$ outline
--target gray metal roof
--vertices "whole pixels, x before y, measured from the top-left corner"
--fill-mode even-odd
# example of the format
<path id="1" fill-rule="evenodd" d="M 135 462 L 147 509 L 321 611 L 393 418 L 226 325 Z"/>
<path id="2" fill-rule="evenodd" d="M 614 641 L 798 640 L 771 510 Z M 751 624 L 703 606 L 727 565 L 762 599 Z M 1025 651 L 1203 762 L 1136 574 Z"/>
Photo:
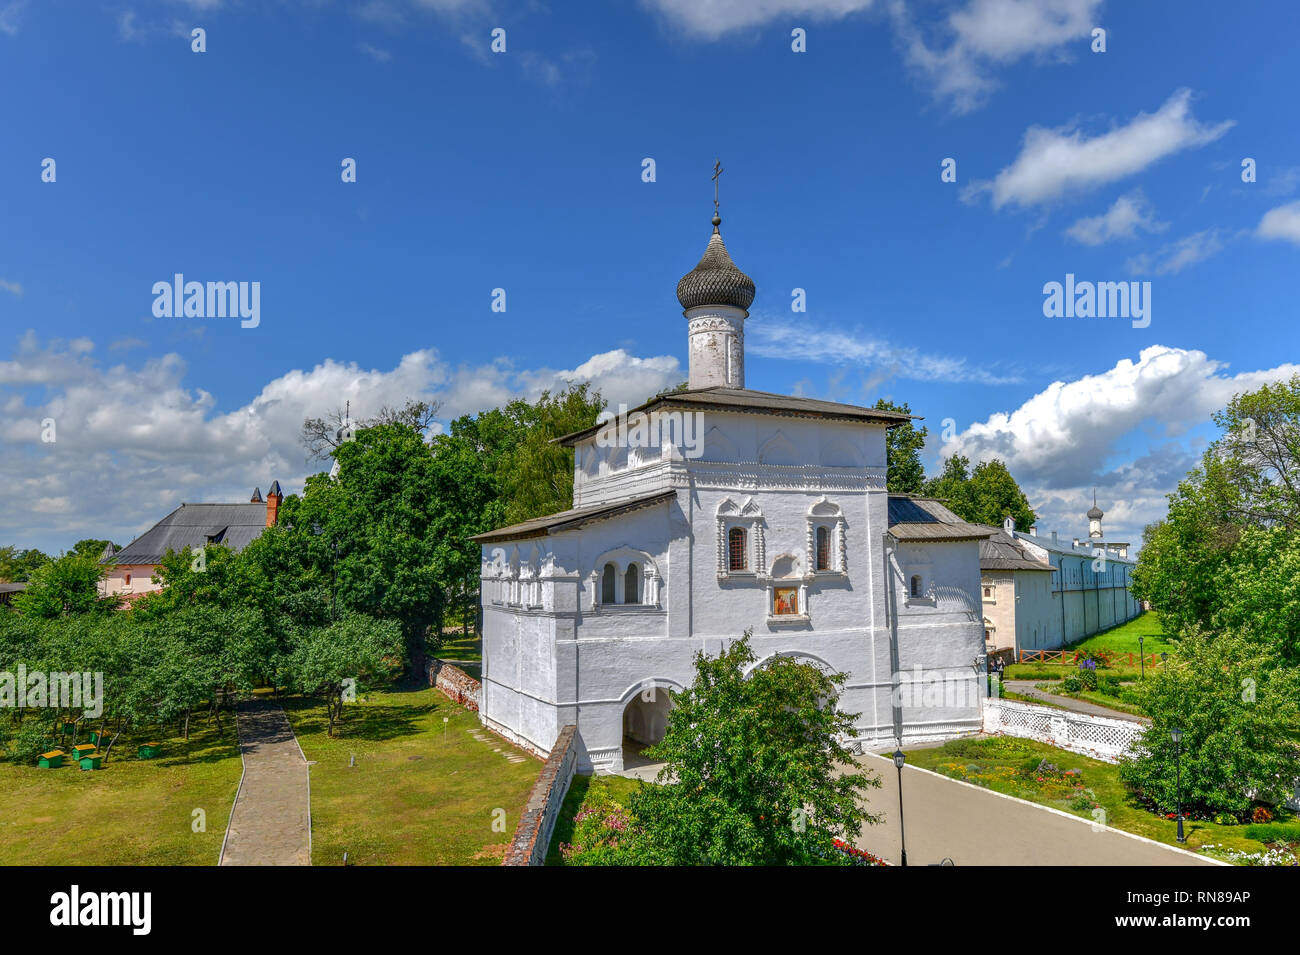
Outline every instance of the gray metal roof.
<path id="1" fill-rule="evenodd" d="M 986 538 L 996 533 L 996 529 L 982 525 L 966 522 L 936 499 L 892 494 L 888 498 L 889 533 L 897 540 L 911 542 L 976 539 Z"/>
<path id="2" fill-rule="evenodd" d="M 651 410 L 661 411 L 676 408 L 688 410 L 714 410 L 744 413 L 760 413 L 883 423 L 890 426 L 904 423 L 919 417 L 903 413 L 801 397 L 788 396 L 746 389 L 711 387 L 700 389 L 664 393 L 629 411 L 628 415 Z M 596 433 L 606 425 L 602 423 L 556 438 L 555 443 L 571 446 Z"/>
<path id="3" fill-rule="evenodd" d="M 484 543 L 506 540 L 545 536 L 551 533 L 574 528 L 593 521 L 604 519 L 633 510 L 649 506 L 675 498 L 677 492 L 669 490 L 641 497 L 564 511 L 532 519 L 469 538 Z"/>
<path id="4" fill-rule="evenodd" d="M 1005 570 L 1054 571 L 1055 567 L 1048 563 L 1039 561 L 1029 556 L 1025 550 L 1010 536 L 1002 530 L 997 530 L 993 536 L 980 542 L 980 570 Z"/>
<path id="5" fill-rule="evenodd" d="M 715 220 L 715 227 L 704 254 L 695 268 L 680 280 L 677 287 L 677 297 L 684 310 L 699 306 L 712 305 L 731 306 L 747 310 L 755 298 L 755 285 L 751 278 L 739 269 L 731 259 L 722 240 Z"/>
<path id="6" fill-rule="evenodd" d="M 0 594 L 23 592 L 27 587 L 27 583 L 23 582 L 0 582 Z"/>
<path id="7" fill-rule="evenodd" d="M 261 534 L 265 527 L 267 511 L 264 503 L 230 504 L 190 504 L 181 505 L 138 538 L 118 551 L 111 560 L 120 565 L 157 564 L 168 550 L 182 552 L 191 548 L 199 548 L 208 543 L 222 543 L 238 552 Z"/>

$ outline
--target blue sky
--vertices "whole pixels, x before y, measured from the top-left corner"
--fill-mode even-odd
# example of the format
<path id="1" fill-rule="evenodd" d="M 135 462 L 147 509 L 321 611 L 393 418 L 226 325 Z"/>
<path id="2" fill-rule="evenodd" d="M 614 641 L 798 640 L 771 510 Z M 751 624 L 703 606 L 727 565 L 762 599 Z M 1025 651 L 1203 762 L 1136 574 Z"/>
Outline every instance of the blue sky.
<path id="1" fill-rule="evenodd" d="M 297 424 L 350 398 L 362 413 L 412 394 L 439 399 L 448 415 L 480 410 L 571 378 L 590 378 L 613 400 L 635 401 L 685 378 L 686 331 L 673 288 L 702 252 L 710 231 L 712 161 L 721 156 L 723 237 L 759 289 L 748 326 L 748 387 L 852 402 L 905 401 L 932 426 L 927 465 L 954 451 L 1007 460 L 1050 530 L 1079 534 L 1094 484 L 1114 536 L 1135 540 L 1211 435 L 1207 416 L 1235 393 L 1297 372 L 1293 281 L 1300 258 L 1300 125 L 1294 116 L 1296 9 L 1289 3 L 1117 3 L 1094 0 L 981 0 L 907 4 L 862 0 L 643 0 L 639 2 L 493 3 L 476 0 L 0 2 L 0 77 L 6 96 L 0 164 L 0 480 L 6 487 L 0 542 L 58 550 L 87 535 L 129 540 L 183 500 L 234 500 L 275 477 L 292 490 L 310 470 L 296 444 Z M 190 280 L 261 282 L 261 321 L 153 317 L 151 286 L 180 272 Z M 1136 329 L 1126 318 L 1045 318 L 1043 286 L 1070 273 L 1080 280 L 1151 282 L 1151 325 Z M 340 181 L 343 158 L 357 160 L 357 182 Z M 807 312 L 791 311 L 792 289 L 806 289 Z M 940 181 L 943 159 L 956 159 L 956 183 Z M 491 311 L 492 289 L 506 289 L 507 311 Z M 206 52 L 192 52 L 192 28 L 206 30 Z M 506 52 L 490 52 L 493 29 L 505 29 Z M 1091 51 L 1093 27 L 1105 29 L 1106 52 Z M 791 50 L 793 29 L 806 30 L 806 53 Z M 53 418 L 58 439 L 41 442 L 41 422 Z M 1241 181 L 1245 157 L 1256 160 L 1256 182 Z M 56 182 L 41 181 L 44 158 L 55 159 Z M 655 160 L 655 182 L 642 181 L 643 159 Z"/>

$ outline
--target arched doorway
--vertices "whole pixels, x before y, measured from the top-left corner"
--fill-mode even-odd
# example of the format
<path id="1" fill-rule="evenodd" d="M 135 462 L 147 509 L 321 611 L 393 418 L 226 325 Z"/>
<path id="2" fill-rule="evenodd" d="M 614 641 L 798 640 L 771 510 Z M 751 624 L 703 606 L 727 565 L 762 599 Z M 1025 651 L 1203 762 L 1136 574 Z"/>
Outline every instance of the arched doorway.
<path id="1" fill-rule="evenodd" d="M 669 688 L 657 685 L 649 685 L 633 694 L 625 706 L 622 717 L 623 743 L 623 764 L 625 770 L 648 767 L 658 764 L 643 755 L 645 749 L 663 740 L 673 705 Z"/>

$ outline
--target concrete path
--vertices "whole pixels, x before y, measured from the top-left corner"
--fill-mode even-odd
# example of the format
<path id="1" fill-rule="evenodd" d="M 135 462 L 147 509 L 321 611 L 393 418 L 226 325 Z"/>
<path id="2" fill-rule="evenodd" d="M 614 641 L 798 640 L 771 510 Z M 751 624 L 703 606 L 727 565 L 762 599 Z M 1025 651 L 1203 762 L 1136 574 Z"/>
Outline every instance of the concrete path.
<path id="1" fill-rule="evenodd" d="M 1036 684 L 1044 681 L 1016 680 L 1006 680 L 1004 686 L 1010 691 L 1031 698 L 1055 704 L 1065 709 L 1082 714 L 1124 720 L 1150 726 L 1149 719 L 1109 708 L 1086 701 L 1051 693 L 1037 688 Z"/>
<path id="2" fill-rule="evenodd" d="M 1093 826 L 1090 821 L 1003 795 L 907 765 L 903 772 L 903 808 L 909 865 L 928 865 L 949 858 L 957 865 L 1047 865 L 1070 866 L 1115 865 L 1159 866 L 1216 864 L 1213 860 L 1109 828 Z M 882 824 L 866 827 L 856 844 L 895 865 L 900 863 L 898 773 L 890 759 L 868 754 L 857 761 L 880 778 L 882 787 L 870 790 L 866 799 L 869 811 L 884 813 Z"/>
<path id="3" fill-rule="evenodd" d="M 309 769 L 286 714 L 280 706 L 272 701 L 259 699 L 240 702 L 237 707 L 236 719 L 244 770 L 222 851 L 220 865 L 310 865 L 310 814 Z"/>

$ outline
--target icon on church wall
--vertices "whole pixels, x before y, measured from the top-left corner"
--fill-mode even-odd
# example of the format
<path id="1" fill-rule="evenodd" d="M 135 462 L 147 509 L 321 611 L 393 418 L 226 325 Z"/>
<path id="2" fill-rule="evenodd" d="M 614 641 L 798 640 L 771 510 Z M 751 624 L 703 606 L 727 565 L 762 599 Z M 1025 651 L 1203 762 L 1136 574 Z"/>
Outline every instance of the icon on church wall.
<path id="1" fill-rule="evenodd" d="M 792 587 L 785 588 L 775 588 L 774 593 L 774 615 L 798 615 L 798 588 Z"/>

